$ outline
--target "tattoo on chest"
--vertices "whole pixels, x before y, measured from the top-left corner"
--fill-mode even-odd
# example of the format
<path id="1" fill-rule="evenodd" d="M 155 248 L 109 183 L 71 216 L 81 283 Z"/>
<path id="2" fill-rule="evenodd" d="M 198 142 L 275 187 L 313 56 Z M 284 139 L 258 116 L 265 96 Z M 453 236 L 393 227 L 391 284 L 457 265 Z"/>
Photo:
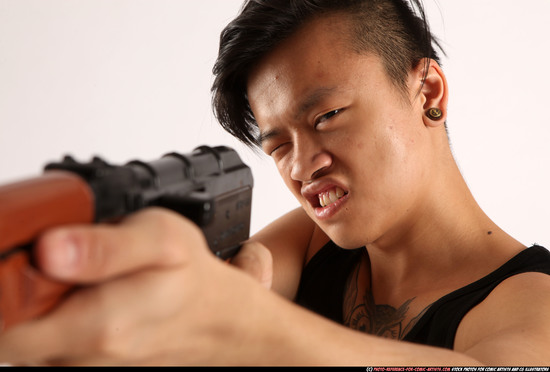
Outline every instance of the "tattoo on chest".
<path id="1" fill-rule="evenodd" d="M 417 315 L 411 319 L 409 313 L 410 304 L 414 301 L 414 297 L 406 301 L 398 308 L 388 305 L 382 305 L 376 304 L 369 285 L 362 298 L 362 301 L 358 299 L 358 268 L 351 276 L 344 301 L 344 324 L 349 327 L 366 333 L 393 339 L 403 339 L 405 335 L 409 332 L 427 310 L 429 306 L 424 309 Z"/>

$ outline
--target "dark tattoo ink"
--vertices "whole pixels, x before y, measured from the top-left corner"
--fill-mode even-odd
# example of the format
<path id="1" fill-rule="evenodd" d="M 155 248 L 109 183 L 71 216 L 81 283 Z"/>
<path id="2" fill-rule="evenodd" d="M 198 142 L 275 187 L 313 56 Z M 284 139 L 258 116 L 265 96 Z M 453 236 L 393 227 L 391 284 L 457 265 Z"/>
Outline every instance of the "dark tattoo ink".
<path id="1" fill-rule="evenodd" d="M 397 308 L 389 305 L 379 305 L 375 303 L 374 298 L 369 285 L 363 297 L 362 302 L 356 305 L 358 296 L 359 267 L 357 267 L 350 277 L 349 283 L 344 301 L 344 313 L 345 319 L 344 324 L 349 327 L 366 333 L 393 339 L 403 339 L 406 335 L 424 314 L 428 310 L 429 306 L 424 309 L 406 324 L 405 322 L 409 308 L 415 297 L 405 301 L 402 305 Z"/>

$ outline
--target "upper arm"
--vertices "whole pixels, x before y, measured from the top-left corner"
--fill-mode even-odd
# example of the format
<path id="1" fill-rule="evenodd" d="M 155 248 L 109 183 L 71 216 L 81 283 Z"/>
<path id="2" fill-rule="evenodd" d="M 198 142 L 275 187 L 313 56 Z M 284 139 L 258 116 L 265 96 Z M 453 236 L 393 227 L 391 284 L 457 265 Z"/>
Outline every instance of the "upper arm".
<path id="1" fill-rule="evenodd" d="M 312 249 L 319 249 L 318 245 L 324 240 L 319 238 L 320 230 L 314 222 L 307 215 L 301 207 L 300 207 L 279 218 L 260 231 L 250 238 L 250 241 L 260 242 L 270 250 L 273 257 L 273 280 L 272 289 L 290 299 L 295 297 L 298 287 L 302 270 L 307 257 Z"/>
<path id="2" fill-rule="evenodd" d="M 455 350 L 461 352 L 489 365 L 550 365 L 550 296 L 550 276 L 539 273 L 525 273 L 508 278 L 495 288 L 485 300 L 466 315 L 458 329 L 455 342 Z"/>

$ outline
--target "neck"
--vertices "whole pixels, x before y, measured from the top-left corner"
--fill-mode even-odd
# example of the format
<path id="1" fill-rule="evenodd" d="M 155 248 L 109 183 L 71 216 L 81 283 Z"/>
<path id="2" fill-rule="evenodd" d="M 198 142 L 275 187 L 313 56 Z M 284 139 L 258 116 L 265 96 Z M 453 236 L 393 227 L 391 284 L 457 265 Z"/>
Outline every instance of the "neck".
<path id="1" fill-rule="evenodd" d="M 448 286 L 450 281 L 456 281 L 457 286 L 480 278 L 499 266 L 524 247 L 498 227 L 482 210 L 473 197 L 453 160 L 452 167 L 445 165 L 446 172 L 439 177 L 430 179 L 429 183 L 433 189 L 419 205 L 421 206 L 410 213 L 398 227 L 380 239 L 367 246 L 370 258 L 373 283 L 379 283 L 386 288 L 401 288 L 405 291 L 415 288 L 429 288 L 441 282 Z M 458 267 L 467 269 L 457 274 Z M 448 274 L 450 278 L 440 279 Z"/>

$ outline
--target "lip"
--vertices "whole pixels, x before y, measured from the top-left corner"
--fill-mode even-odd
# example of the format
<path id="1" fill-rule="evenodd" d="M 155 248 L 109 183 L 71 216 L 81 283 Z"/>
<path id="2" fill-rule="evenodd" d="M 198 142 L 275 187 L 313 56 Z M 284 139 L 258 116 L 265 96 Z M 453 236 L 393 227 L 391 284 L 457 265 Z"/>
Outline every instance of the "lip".
<path id="1" fill-rule="evenodd" d="M 342 206 L 349 198 L 349 190 L 334 180 L 326 179 L 324 180 L 315 181 L 302 187 L 301 194 L 306 199 L 313 210 L 316 216 L 320 220 L 325 220 L 335 215 Z M 340 187 L 346 194 L 335 202 L 325 207 L 321 207 L 318 196 L 320 194 L 329 191 L 335 187 Z"/>

